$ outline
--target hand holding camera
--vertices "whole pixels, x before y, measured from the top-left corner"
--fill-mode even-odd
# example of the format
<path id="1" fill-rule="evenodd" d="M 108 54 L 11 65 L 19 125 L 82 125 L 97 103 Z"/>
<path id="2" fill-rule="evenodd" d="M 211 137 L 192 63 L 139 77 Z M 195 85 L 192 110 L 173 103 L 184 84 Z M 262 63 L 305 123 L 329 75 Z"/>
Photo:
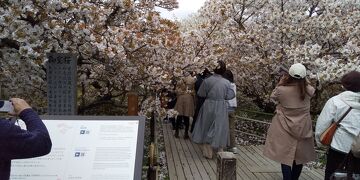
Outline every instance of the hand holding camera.
<path id="1" fill-rule="evenodd" d="M 0 112 L 7 112 L 11 115 L 18 115 L 25 109 L 31 108 L 29 104 L 24 100 L 19 98 L 11 98 L 9 101 L 5 100 L 0 100 Z"/>
<path id="2" fill-rule="evenodd" d="M 15 111 L 14 110 L 13 106 L 11 102 L 7 100 L 0 100 L 0 112 L 6 112 L 10 113 Z"/>

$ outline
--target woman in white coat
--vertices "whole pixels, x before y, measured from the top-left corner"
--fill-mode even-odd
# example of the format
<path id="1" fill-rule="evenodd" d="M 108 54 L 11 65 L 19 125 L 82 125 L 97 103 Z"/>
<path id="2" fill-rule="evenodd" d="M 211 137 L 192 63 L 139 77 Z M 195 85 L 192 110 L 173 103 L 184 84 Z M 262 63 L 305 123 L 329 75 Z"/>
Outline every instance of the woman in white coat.
<path id="1" fill-rule="evenodd" d="M 229 119 L 229 149 L 227 149 L 235 154 L 239 153 L 239 149 L 236 146 L 235 125 L 236 127 L 235 118 L 235 113 L 237 106 L 236 89 L 236 85 L 234 82 L 234 76 L 232 72 L 232 71 L 227 69 L 223 75 L 222 76 L 226 79 L 230 81 L 231 88 L 234 92 L 235 93 L 235 97 L 233 99 L 227 100 L 228 109 Z"/>
<path id="2" fill-rule="evenodd" d="M 353 71 L 344 75 L 341 80 L 342 86 L 344 87 L 345 91 L 329 99 L 324 106 L 322 111 L 317 120 L 315 134 L 315 139 L 320 146 L 320 137 L 323 132 L 330 126 L 332 122 L 337 121 L 350 109 L 349 113 L 344 117 L 336 131 L 334 135 L 329 149 L 327 153 L 327 161 L 325 171 L 325 180 L 328 180 L 333 172 L 337 169 L 347 156 L 348 153 L 350 152 L 351 146 L 355 138 L 360 132 L 360 72 Z M 355 159 L 351 164 L 358 166 L 360 166 L 360 162 L 359 159 Z M 359 173 L 360 167 L 356 167 L 352 166 L 351 168 L 354 168 L 355 172 Z"/>

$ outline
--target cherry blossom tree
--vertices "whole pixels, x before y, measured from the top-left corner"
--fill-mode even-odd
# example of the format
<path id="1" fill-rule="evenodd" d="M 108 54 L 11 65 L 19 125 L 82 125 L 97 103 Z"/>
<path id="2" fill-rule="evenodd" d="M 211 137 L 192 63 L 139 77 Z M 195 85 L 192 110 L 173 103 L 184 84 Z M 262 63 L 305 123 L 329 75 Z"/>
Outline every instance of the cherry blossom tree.
<path id="1" fill-rule="evenodd" d="M 283 0 L 211 0 L 201 9 L 195 19 L 185 20 L 182 24 L 184 30 L 190 32 L 201 32 L 207 29 L 215 29 L 209 41 L 212 45 L 203 51 L 206 57 L 216 57 L 227 61 L 228 67 L 234 72 L 239 88 L 246 96 L 251 97 L 261 106 L 265 109 L 269 104 L 268 100 L 271 91 L 277 82 L 280 66 L 288 67 L 295 62 L 301 62 L 307 66 L 310 79 L 318 90 L 317 98 L 318 102 L 323 102 L 321 93 L 336 82 L 345 73 L 351 70 L 360 70 L 359 50 L 359 42 L 360 3 L 355 0 L 338 1 L 334 0 L 301 0 L 297 1 Z M 207 34 L 203 34 L 198 38 L 199 42 L 207 38 Z"/>
<path id="2" fill-rule="evenodd" d="M 140 90 L 141 95 L 145 98 L 149 91 L 166 79 L 166 73 L 162 71 L 162 65 L 169 65 L 168 59 L 162 56 L 168 53 L 158 53 L 162 51 L 167 52 L 181 40 L 175 24 L 171 21 L 160 18 L 159 13 L 153 10 L 156 6 L 172 10 L 178 6 L 176 0 L 135 1 L 129 0 L 85 1 L 81 0 L 64 1 L 56 0 L 51 1 L 39 0 L 24 1 L 20 0 L 6 0 L 0 2 L 0 53 L 2 74 L 0 78 L 11 95 L 19 95 L 33 100 L 40 106 L 46 106 L 46 64 L 47 60 L 46 53 L 52 52 L 63 53 L 72 53 L 77 56 L 80 96 L 80 112 L 94 107 L 110 105 L 124 107 L 125 94 L 132 90 Z"/>
<path id="3" fill-rule="evenodd" d="M 46 107 L 46 54 L 51 52 L 76 54 L 78 62 L 79 111 L 82 113 L 103 106 L 104 113 L 121 114 L 115 107 L 126 108 L 126 92 L 135 91 L 140 94 L 143 107 L 158 106 L 157 97 L 148 97 L 154 92 L 158 92 L 163 88 L 170 88 L 172 80 L 176 80 L 192 72 L 199 73 L 206 67 L 212 70 L 217 60 L 224 60 L 235 75 L 239 90 L 263 108 L 269 107 L 269 96 L 279 77 L 279 67 L 283 66 L 287 68 L 296 61 L 307 65 L 310 80 L 317 89 L 316 103 L 321 103 L 332 88 L 343 74 L 351 70 L 359 70 L 360 4 L 357 0 L 222 0 L 208 0 L 198 13 L 185 20 L 174 22 L 161 18 L 155 7 L 165 8 L 170 10 L 177 7 L 177 0 L 96 0 L 92 1 L 78 0 L 31 0 L 27 1 L 15 0 L 5 0 L 0 2 L 0 64 L 1 71 L 0 78 L 2 85 L 12 93 L 31 99 L 40 107 Z"/>

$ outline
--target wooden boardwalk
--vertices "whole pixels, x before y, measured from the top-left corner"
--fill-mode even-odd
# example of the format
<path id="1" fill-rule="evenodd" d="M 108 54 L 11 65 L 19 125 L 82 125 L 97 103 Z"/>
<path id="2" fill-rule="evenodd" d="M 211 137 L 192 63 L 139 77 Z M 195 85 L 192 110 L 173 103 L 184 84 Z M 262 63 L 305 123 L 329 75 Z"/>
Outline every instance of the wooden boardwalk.
<path id="1" fill-rule="evenodd" d="M 173 131 L 170 124 L 163 124 L 164 137 L 168 167 L 170 180 L 211 180 L 216 179 L 216 161 L 207 159 L 203 157 L 200 148 L 201 147 L 190 140 L 184 140 L 182 133 L 178 139 L 173 136 Z M 281 180 L 282 178 L 280 166 L 278 163 L 268 159 L 262 155 L 262 150 L 263 146 L 239 146 L 241 153 L 236 155 L 237 161 L 237 180 L 257 180 L 255 179 L 264 180 Z M 303 180 L 322 180 L 324 176 L 323 170 L 319 169 L 308 169 L 304 167 L 300 179 Z"/>

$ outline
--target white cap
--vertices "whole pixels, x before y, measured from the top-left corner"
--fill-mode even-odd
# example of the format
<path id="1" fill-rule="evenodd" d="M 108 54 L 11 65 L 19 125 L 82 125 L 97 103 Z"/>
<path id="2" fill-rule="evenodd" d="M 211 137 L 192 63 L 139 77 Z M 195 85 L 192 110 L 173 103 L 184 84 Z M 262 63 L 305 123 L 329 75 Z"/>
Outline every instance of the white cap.
<path id="1" fill-rule="evenodd" d="M 305 66 L 300 63 L 295 63 L 297 64 L 293 64 L 289 69 L 289 75 L 294 78 L 299 79 L 305 78 L 306 74 L 306 70 Z"/>

